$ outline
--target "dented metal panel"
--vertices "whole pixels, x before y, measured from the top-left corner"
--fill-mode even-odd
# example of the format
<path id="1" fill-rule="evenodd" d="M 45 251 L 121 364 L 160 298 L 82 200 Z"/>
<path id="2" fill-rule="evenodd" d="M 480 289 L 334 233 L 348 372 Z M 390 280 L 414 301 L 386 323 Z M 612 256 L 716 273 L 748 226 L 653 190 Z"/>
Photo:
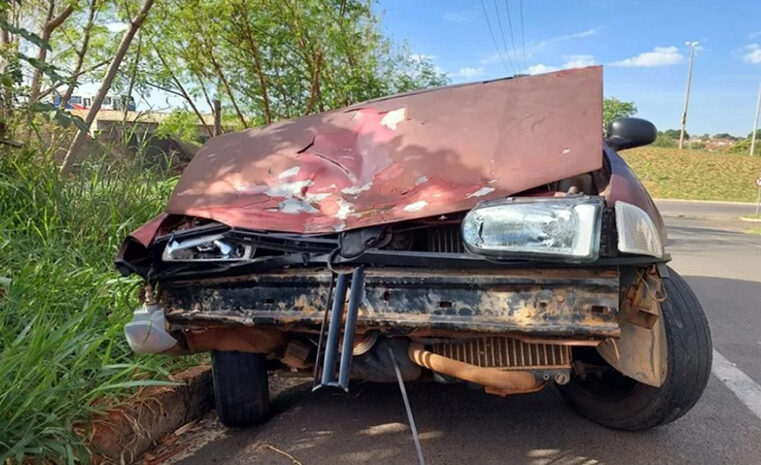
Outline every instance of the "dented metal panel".
<path id="1" fill-rule="evenodd" d="M 358 326 L 362 328 L 409 329 L 419 328 L 500 333 L 515 332 L 541 335 L 599 337 L 619 336 L 620 332 L 616 317 L 618 305 L 618 275 L 617 271 L 567 270 L 460 271 L 446 270 L 431 272 L 416 269 L 367 269 L 365 279 L 365 293 L 358 312 Z M 326 307 L 330 274 L 321 270 L 295 270 L 230 278 L 168 283 L 162 300 L 169 311 L 167 318 L 171 325 L 200 326 L 219 323 L 243 325 L 319 325 Z"/>
<path id="2" fill-rule="evenodd" d="M 301 233 L 324 233 L 468 210 L 480 201 L 502 197 L 567 177 L 599 169 L 602 165 L 601 111 L 602 89 L 602 67 L 591 67 L 541 75 L 454 86 L 381 99 L 330 112 L 318 114 L 214 138 L 199 151 L 186 170 L 170 200 L 166 212 L 213 219 L 234 227 Z"/>

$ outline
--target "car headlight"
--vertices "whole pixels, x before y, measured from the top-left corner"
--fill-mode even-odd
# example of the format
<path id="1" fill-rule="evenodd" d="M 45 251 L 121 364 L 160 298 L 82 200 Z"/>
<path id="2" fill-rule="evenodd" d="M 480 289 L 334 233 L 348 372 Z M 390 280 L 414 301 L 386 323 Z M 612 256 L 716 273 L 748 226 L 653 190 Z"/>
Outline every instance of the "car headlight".
<path id="1" fill-rule="evenodd" d="M 252 245 L 227 242 L 222 234 L 213 234 L 179 241 L 172 239 L 168 242 L 162 254 L 162 261 L 180 261 L 184 262 L 201 261 L 239 261 L 249 259 L 252 255 L 253 249 Z"/>
<path id="2" fill-rule="evenodd" d="M 664 252 L 659 233 L 655 225 L 649 215 L 642 209 L 634 205 L 619 200 L 615 205 L 616 227 L 618 234 L 618 240 L 617 247 L 620 252 L 653 256 L 658 258 L 662 257 Z"/>
<path id="3" fill-rule="evenodd" d="M 489 202 L 478 205 L 465 216 L 462 225 L 463 240 L 466 247 L 472 253 L 500 258 L 528 258 L 580 262 L 593 261 L 598 259 L 603 202 L 602 198 L 586 197 L 572 198 L 532 198 L 510 199 Z"/>

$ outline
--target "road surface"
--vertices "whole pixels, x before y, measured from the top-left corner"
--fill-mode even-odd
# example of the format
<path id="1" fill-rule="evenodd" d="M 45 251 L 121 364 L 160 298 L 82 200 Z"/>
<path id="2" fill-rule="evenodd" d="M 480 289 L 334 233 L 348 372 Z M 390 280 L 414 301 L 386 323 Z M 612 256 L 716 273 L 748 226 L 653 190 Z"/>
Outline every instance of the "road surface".
<path id="1" fill-rule="evenodd" d="M 660 203 L 669 228 L 668 248 L 674 259 L 671 265 L 689 281 L 707 311 L 714 339 L 714 371 L 701 402 L 681 420 L 651 432 L 627 433 L 608 430 L 577 416 L 553 388 L 535 394 L 502 398 L 486 395 L 464 386 L 421 384 L 409 386 L 409 393 L 428 464 L 529 464 L 533 465 L 650 464 L 761 464 L 761 276 L 761 237 L 740 232 L 751 227 L 734 219 L 738 214 L 747 214 L 748 206 L 683 202 Z M 187 435 L 183 454 L 173 454 L 171 461 L 187 465 L 219 463 L 238 464 L 413 464 L 417 461 L 397 386 L 358 384 L 348 396 L 326 391 L 310 394 L 306 385 L 281 388 L 274 401 L 277 413 L 266 425 L 243 430 L 227 430 L 219 425 L 211 413 L 196 431 Z"/>

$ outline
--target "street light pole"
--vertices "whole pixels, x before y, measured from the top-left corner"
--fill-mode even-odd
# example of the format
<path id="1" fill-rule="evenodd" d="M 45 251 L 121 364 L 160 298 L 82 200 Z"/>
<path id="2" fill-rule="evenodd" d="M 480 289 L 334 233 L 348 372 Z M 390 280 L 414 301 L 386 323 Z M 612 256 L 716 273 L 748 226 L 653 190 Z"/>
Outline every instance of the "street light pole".
<path id="1" fill-rule="evenodd" d="M 698 44 L 697 40 L 692 42 L 685 42 L 685 44 L 691 47 L 690 59 L 688 69 L 688 73 L 684 106 L 681 121 L 681 130 L 679 144 L 680 151 L 683 147 L 683 145 L 687 116 L 690 92 L 695 49 Z"/>
<path id="2" fill-rule="evenodd" d="M 753 128 L 751 139 L 750 156 L 754 155 L 755 146 L 757 129 L 758 129 L 759 117 L 759 111 L 761 108 L 761 85 L 759 85 L 759 91 L 758 95 Z"/>

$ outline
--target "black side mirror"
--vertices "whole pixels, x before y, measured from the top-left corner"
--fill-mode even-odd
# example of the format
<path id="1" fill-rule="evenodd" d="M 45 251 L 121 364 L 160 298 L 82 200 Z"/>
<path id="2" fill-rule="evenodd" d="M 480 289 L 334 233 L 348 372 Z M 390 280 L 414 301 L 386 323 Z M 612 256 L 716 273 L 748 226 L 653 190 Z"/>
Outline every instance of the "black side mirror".
<path id="1" fill-rule="evenodd" d="M 609 124 L 605 141 L 608 146 L 617 151 L 647 145 L 655 141 L 657 134 L 656 127 L 650 122 L 646 120 L 638 118 L 616 118 Z"/>

